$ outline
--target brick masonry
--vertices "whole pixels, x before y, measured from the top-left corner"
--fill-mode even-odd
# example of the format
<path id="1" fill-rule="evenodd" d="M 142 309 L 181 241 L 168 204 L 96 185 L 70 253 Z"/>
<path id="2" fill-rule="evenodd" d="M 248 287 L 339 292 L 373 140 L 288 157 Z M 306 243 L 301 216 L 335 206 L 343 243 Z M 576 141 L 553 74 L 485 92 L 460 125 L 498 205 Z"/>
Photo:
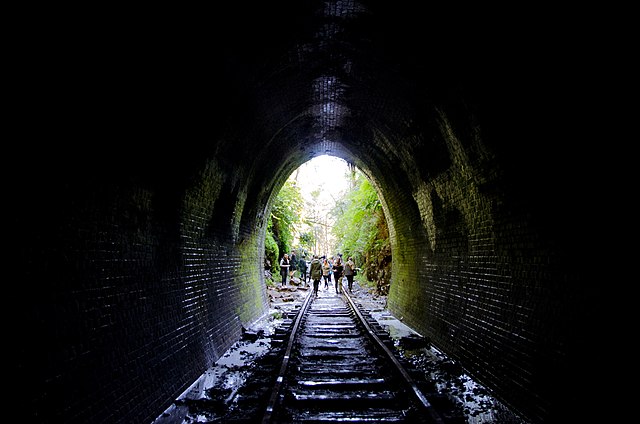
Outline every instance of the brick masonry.
<path id="1" fill-rule="evenodd" d="M 30 300 L 23 310 L 25 326 L 18 336 L 20 372 L 36 389 L 24 387 L 27 412 L 42 422 L 148 422 L 157 416 L 240 336 L 242 326 L 265 313 L 267 304 L 261 265 L 266 208 L 273 194 L 307 154 L 303 144 L 287 151 L 253 145 L 255 157 L 233 156 L 237 142 L 220 142 L 217 156 L 182 163 L 179 158 L 165 157 L 161 166 L 137 167 L 138 162 L 107 161 L 92 172 L 67 162 L 70 172 L 43 172 L 21 192 L 20 203 L 24 208 L 17 226 L 22 229 L 19 249 L 24 295 Z M 561 169 L 546 166 L 545 175 L 529 180 L 530 174 L 507 166 L 516 154 L 498 144 L 487 143 L 466 117 L 440 111 L 431 117 L 436 129 L 427 152 L 421 140 L 372 130 L 370 143 L 351 146 L 355 160 L 380 190 L 392 240 L 393 268 L 388 308 L 439 346 L 503 401 L 535 423 L 563 415 L 568 389 L 582 369 L 579 353 L 588 320 L 581 324 L 589 288 L 578 261 L 587 248 L 580 235 L 580 218 L 571 223 L 565 218 L 578 194 L 567 195 L 548 181 L 560 181 Z M 274 143 L 293 143 L 294 133 L 285 133 Z M 77 178 L 81 171 L 91 178 Z M 52 165 L 40 163 L 45 171 Z"/>
<path id="2" fill-rule="evenodd" d="M 37 220 L 30 222 L 32 240 L 21 252 L 28 265 L 22 269 L 21 279 L 35 289 L 25 310 L 26 324 L 19 339 L 22 377 L 28 386 L 36 382 L 35 389 L 24 389 L 22 399 L 26 404 L 25 416 L 37 422 L 95 423 L 102 422 L 150 422 L 241 336 L 241 327 L 266 313 L 266 297 L 260 280 L 262 263 L 258 241 L 237 244 L 238 237 L 255 238 L 255 233 L 243 231 L 239 224 L 233 225 L 233 209 L 213 215 L 215 201 L 233 191 L 221 170 L 210 165 L 193 179 L 194 183 L 169 206 L 158 200 L 162 195 L 149 189 L 130 184 L 114 185 L 112 181 L 95 181 L 65 186 L 53 176 L 47 181 L 41 181 L 32 203 Z M 46 200 L 51 200 L 44 212 L 35 206 Z M 214 218 L 227 223 L 212 222 Z"/>
<path id="3" fill-rule="evenodd" d="M 328 153 L 346 159 L 363 170 L 380 193 L 392 240 L 393 265 L 389 309 L 428 337 L 499 398 L 533 422 L 567 422 L 572 412 L 587 411 L 573 387 L 587 387 L 588 340 L 606 334 L 599 289 L 612 279 L 598 280 L 597 265 L 612 246 L 601 242 L 612 221 L 599 212 L 609 208 L 608 190 L 598 186 L 608 164 L 598 156 L 611 138 L 606 127 L 593 144 L 603 104 L 575 77 L 593 69 L 591 55 L 585 67 L 566 51 L 569 17 L 556 29 L 545 26 L 549 40 L 537 38 L 539 26 L 512 28 L 508 33 L 537 40 L 504 52 L 486 35 L 489 24 L 481 19 L 437 27 L 442 15 L 424 13 L 421 3 L 399 7 L 393 2 L 366 2 L 367 14 L 350 2 L 286 2 L 226 5 L 232 12 L 220 17 L 242 31 L 242 37 L 231 36 L 225 25 L 190 25 L 185 33 L 135 24 L 114 32 L 112 23 L 77 29 L 67 21 L 49 20 L 70 30 L 68 36 L 50 28 L 38 38 L 38 50 L 24 49 L 36 61 L 19 84 L 20 96 L 11 106 L 21 114 L 19 137 L 12 141 L 6 199 L 10 211 L 11 301 L 18 304 L 11 342 L 15 344 L 18 408 L 24 420 L 42 423 L 126 423 L 151 421 L 240 336 L 242 326 L 264 314 L 267 305 L 262 274 L 263 239 L 270 202 L 291 172 L 314 156 Z"/>

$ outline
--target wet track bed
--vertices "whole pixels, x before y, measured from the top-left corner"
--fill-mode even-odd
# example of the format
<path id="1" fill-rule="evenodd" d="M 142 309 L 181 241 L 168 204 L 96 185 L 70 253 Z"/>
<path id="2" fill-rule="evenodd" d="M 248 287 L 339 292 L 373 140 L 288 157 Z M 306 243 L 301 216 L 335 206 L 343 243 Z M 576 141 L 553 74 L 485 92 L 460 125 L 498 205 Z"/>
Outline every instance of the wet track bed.
<path id="1" fill-rule="evenodd" d="M 393 389 L 394 373 L 369 344 L 361 339 L 364 329 L 351 320 L 352 313 L 331 287 L 326 290 L 321 288 L 318 298 L 311 304 L 300 325 L 299 336 L 292 345 L 281 391 L 276 399 L 282 399 L 284 408 L 277 415 L 278 422 L 426 422 L 416 406 L 408 401 L 409 389 Z M 163 413 L 152 424 L 231 423 L 260 423 L 265 419 L 265 411 L 271 401 L 273 384 L 282 369 L 282 362 L 287 352 L 290 333 L 308 291 L 308 287 L 278 287 L 269 291 L 272 305 L 268 315 L 248 328 L 245 335 Z M 475 383 L 453 362 L 403 323 L 384 309 L 386 298 L 371 295 L 356 283 L 352 295 L 366 321 L 385 345 L 390 348 L 445 423 L 476 424 L 525 424 L 498 402 L 481 386 Z M 398 398 L 397 393 L 404 393 L 404 398 Z"/>
<path id="2" fill-rule="evenodd" d="M 323 297 L 312 296 L 301 309 L 299 320 L 293 327 L 279 375 L 262 423 L 305 422 L 387 422 L 446 423 L 465 422 L 463 416 L 457 413 L 454 405 L 437 396 L 440 411 L 436 411 L 421 389 L 427 389 L 427 394 L 435 393 L 435 385 L 425 381 L 415 381 L 410 372 L 392 353 L 393 342 L 385 331 L 367 314 L 343 296 Z"/>

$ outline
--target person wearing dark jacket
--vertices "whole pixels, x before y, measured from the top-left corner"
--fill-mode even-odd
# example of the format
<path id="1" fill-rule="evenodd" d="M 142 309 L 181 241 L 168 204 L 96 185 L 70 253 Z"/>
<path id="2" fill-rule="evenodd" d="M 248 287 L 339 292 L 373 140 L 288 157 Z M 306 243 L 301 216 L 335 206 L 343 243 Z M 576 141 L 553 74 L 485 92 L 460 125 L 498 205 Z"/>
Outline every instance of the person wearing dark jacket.
<path id="1" fill-rule="evenodd" d="M 348 283 L 348 288 L 351 293 L 352 290 L 353 282 L 355 271 L 355 265 L 352 258 L 353 257 L 349 257 L 344 267 L 344 273 Z"/>
<path id="2" fill-rule="evenodd" d="M 292 281 L 295 272 L 297 268 L 298 263 L 297 258 L 294 251 L 292 251 L 290 255 L 289 263 L 290 265 L 289 269 L 290 281 Z"/>
<path id="3" fill-rule="evenodd" d="M 336 293 L 341 293 L 342 289 L 342 282 L 344 266 L 343 265 L 342 260 L 338 255 L 338 257 L 335 261 L 333 267 L 333 274 L 334 276 Z"/>
<path id="4" fill-rule="evenodd" d="M 321 279 L 323 275 L 322 265 L 317 255 L 314 255 L 313 259 L 310 266 L 310 276 L 313 281 L 313 291 L 314 295 L 318 295 L 319 284 Z"/>
<path id="5" fill-rule="evenodd" d="M 302 255 L 301 259 L 299 261 L 298 267 L 300 271 L 300 278 L 302 281 L 302 283 L 303 287 L 306 283 L 307 273 L 307 265 L 305 257 L 305 255 Z"/>

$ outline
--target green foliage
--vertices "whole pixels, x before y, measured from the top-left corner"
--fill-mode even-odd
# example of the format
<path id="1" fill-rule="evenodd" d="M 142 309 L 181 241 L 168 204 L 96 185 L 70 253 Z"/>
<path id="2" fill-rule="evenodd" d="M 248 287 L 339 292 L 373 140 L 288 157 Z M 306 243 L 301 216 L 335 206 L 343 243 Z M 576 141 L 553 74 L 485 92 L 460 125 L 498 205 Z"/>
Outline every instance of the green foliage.
<path id="1" fill-rule="evenodd" d="M 384 218 L 382 211 L 377 211 L 378 217 L 375 232 L 370 233 L 370 239 L 367 247 L 365 251 L 365 266 L 367 279 L 374 282 L 377 291 L 382 294 L 388 294 L 391 280 L 391 262 L 392 256 L 387 224 Z"/>
<path id="2" fill-rule="evenodd" d="M 265 240 L 265 257 L 269 262 L 272 267 L 278 263 L 279 253 L 279 248 L 277 243 L 274 238 L 272 229 L 273 225 L 271 220 L 269 220 L 266 233 Z"/>
<path id="3" fill-rule="evenodd" d="M 316 238 L 313 232 L 312 231 L 308 231 L 301 234 L 300 235 L 299 241 L 300 243 L 300 247 L 306 252 L 313 251 L 314 246 Z"/>
<path id="4" fill-rule="evenodd" d="M 301 227 L 300 242 L 300 247 L 311 253 L 318 253 L 322 250 L 322 246 L 326 233 L 325 229 L 326 219 L 326 212 L 319 205 L 319 198 L 321 194 L 321 190 L 317 188 L 310 191 L 311 200 L 306 201 L 304 207 L 304 213 L 305 217 Z"/>
<path id="5" fill-rule="evenodd" d="M 297 225 L 300 221 L 300 213 L 303 203 L 303 199 L 299 189 L 293 181 L 288 180 L 283 186 L 276 198 L 273 205 L 271 213 L 270 221 L 267 226 L 267 232 L 265 242 L 265 256 L 269 258 L 273 266 L 278 263 L 279 255 L 291 251 L 294 238 L 294 231 Z M 275 243 L 277 250 L 271 248 L 271 252 L 269 255 L 269 237 Z M 271 260 L 274 250 L 276 255 L 276 262 Z"/>
<path id="6" fill-rule="evenodd" d="M 380 201 L 374 188 L 362 173 L 357 172 L 354 187 L 344 198 L 340 200 L 333 211 L 336 220 L 332 230 L 338 242 L 337 251 L 342 252 L 344 257 L 353 257 L 357 267 L 361 268 L 358 279 L 362 282 L 362 276 L 366 276 L 367 280 L 373 281 L 379 291 L 386 292 L 390 278 L 390 267 L 391 255 L 388 229 Z"/>
<path id="7" fill-rule="evenodd" d="M 357 279 L 366 285 L 365 278 L 380 292 L 386 292 L 391 276 L 390 271 L 391 255 L 388 229 L 379 198 L 373 186 L 362 173 L 353 168 L 351 175 L 352 189 L 340 199 L 336 199 L 336 205 L 331 213 L 335 221 L 331 230 L 337 241 L 337 246 L 330 248 L 330 252 L 341 252 L 345 258 L 351 256 L 360 270 Z M 265 256 L 271 262 L 272 270 L 276 270 L 280 255 L 295 249 L 299 255 L 318 252 L 321 237 L 326 228 L 326 217 L 316 209 L 316 201 L 305 204 L 299 188 L 293 180 L 288 180 L 284 185 L 274 201 L 271 217 L 268 223 L 265 241 Z M 292 246 L 296 230 L 299 234 L 299 246 Z M 319 190 L 314 190 L 311 194 L 314 200 L 320 195 Z M 303 207 L 306 217 L 303 223 L 301 216 Z"/>
<path id="8" fill-rule="evenodd" d="M 270 273 L 269 276 L 265 276 L 265 282 L 266 286 L 270 288 L 274 288 L 278 285 L 280 281 L 280 277 L 279 273 L 273 274 L 275 273 Z M 273 278 L 277 278 L 278 280 L 277 281 Z"/>
<path id="9" fill-rule="evenodd" d="M 359 172 L 355 181 L 355 187 L 339 202 L 334 210 L 336 220 L 332 231 L 338 241 L 337 251 L 342 252 L 345 257 L 352 256 L 359 267 L 364 263 L 365 252 L 370 249 L 377 241 L 377 227 L 380 219 L 385 220 L 381 213 L 381 205 L 375 190 L 368 180 Z"/>

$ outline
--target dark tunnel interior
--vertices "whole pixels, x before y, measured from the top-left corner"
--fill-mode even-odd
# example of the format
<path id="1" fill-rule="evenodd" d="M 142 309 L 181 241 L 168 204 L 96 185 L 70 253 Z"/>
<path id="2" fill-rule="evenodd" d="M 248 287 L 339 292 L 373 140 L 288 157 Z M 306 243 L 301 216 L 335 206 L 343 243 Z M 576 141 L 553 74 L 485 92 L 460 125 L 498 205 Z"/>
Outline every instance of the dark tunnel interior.
<path id="1" fill-rule="evenodd" d="M 362 170 L 378 190 L 389 225 L 393 255 L 393 278 L 387 307 L 429 338 L 500 399 L 532 423 L 594 417 L 575 387 L 595 385 L 586 353 L 604 326 L 598 270 L 594 222 L 598 220 L 595 163 L 604 161 L 590 143 L 600 136 L 606 104 L 599 102 L 596 83 L 586 88 L 583 77 L 600 51 L 589 28 L 558 9 L 502 10 L 502 19 L 488 10 L 454 10 L 416 3 L 359 0 L 289 1 L 215 5 L 207 12 L 152 9 L 84 11 L 80 20 L 57 9 L 52 20 L 42 15 L 24 35 L 19 90 L 13 108 L 20 131 L 6 164 L 14 166 L 10 179 L 12 246 L 19 328 L 13 340 L 19 379 L 16 391 L 22 416 L 29 423 L 150 423 L 240 336 L 242 327 L 263 315 L 268 308 L 263 271 L 265 224 L 273 199 L 291 173 L 310 158 L 327 154 L 345 159 Z"/>

